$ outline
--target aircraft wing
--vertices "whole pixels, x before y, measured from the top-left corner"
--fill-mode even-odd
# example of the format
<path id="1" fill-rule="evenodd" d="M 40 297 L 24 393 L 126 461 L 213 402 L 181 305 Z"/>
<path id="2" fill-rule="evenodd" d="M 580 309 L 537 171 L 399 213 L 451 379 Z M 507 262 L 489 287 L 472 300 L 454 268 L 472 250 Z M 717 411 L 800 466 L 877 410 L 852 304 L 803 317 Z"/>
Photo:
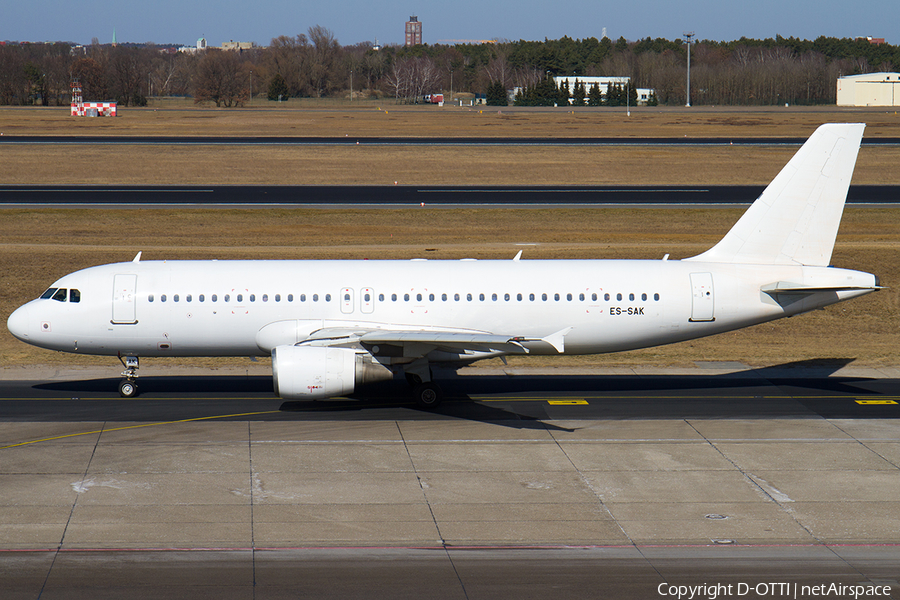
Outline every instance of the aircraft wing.
<path id="1" fill-rule="evenodd" d="M 450 352 L 480 352 L 521 354 L 528 353 L 527 349 L 522 345 L 519 338 L 508 336 L 478 333 L 433 332 L 429 331 L 386 331 L 380 330 L 367 333 L 361 336 L 359 342 L 369 350 L 378 345 L 396 345 L 407 347 L 414 345 L 419 345 L 425 347 L 433 346 L 435 350 Z"/>

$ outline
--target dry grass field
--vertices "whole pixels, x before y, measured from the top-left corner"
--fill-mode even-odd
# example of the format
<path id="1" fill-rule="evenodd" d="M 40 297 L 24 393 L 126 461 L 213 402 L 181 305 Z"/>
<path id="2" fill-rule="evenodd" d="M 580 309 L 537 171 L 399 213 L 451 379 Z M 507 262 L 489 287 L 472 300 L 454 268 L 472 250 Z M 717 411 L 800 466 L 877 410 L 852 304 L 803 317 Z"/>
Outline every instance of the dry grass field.
<path id="1" fill-rule="evenodd" d="M 12 308 L 37 295 L 56 278 L 68 272 L 96 264 L 130 260 L 139 249 L 145 259 L 314 259 L 318 258 L 455 259 L 467 257 L 509 259 L 525 244 L 523 259 L 572 258 L 659 258 L 669 252 L 673 259 L 697 254 L 715 242 L 742 213 L 734 209 L 687 210 L 683 209 L 448 210 L 416 209 L 400 210 L 124 210 L 5 210 L 0 213 L 0 316 L 4 321 Z M 727 360 L 762 366 L 805 360 L 853 359 L 860 365 L 895 365 L 900 334 L 900 293 L 894 288 L 800 317 L 702 340 L 654 349 L 599 357 L 515 359 L 512 364 L 595 365 L 647 364 L 656 365 L 688 365 L 697 360 Z M 837 266 L 867 270 L 880 275 L 884 284 L 893 287 L 900 278 L 900 230 L 897 226 L 898 209 L 850 208 L 846 211 L 833 261 Z M 4 330 L 0 334 L 0 364 L 117 364 L 115 360 L 55 354 L 19 343 Z M 193 364 L 221 364 L 209 361 L 181 361 Z M 153 364 L 175 364 L 158 358 Z"/>
<path id="2" fill-rule="evenodd" d="M 895 109 L 830 107 L 633 107 L 629 118 L 623 108 L 442 107 L 397 105 L 389 101 L 361 106 L 292 108 L 303 104 L 255 101 L 250 109 L 218 109 L 157 101 L 157 105 L 144 108 L 123 107 L 116 118 L 72 118 L 67 107 L 31 108 L 0 107 L 0 134 L 9 135 L 212 136 L 366 137 L 371 136 L 404 137 L 715 137 L 806 137 L 820 124 L 828 122 L 867 122 L 866 137 L 900 137 L 900 117 Z"/>
<path id="3" fill-rule="evenodd" d="M 404 210 L 269 209 L 265 210 L 176 210 L 0 209 L 0 318 L 4 321 L 13 308 L 36 296 L 61 274 L 96 264 L 130 260 L 139 249 L 146 259 L 239 258 L 511 258 L 527 242 L 524 259 L 569 258 L 680 258 L 701 252 L 724 234 L 741 213 L 741 209 L 587 209 L 435 210 L 420 207 Z M 767 184 L 794 152 L 792 148 L 591 148 L 527 147 L 379 148 L 205 146 L 201 147 L 1 145 L 0 182 L 26 184 L 386 184 L 548 184 Z M 319 108 L 301 110 L 125 109 L 117 119 L 81 119 L 69 117 L 66 109 L 0 109 L 0 132 L 5 135 L 414 136 L 686 136 L 701 137 L 806 136 L 822 121 L 866 121 L 866 137 L 900 137 L 900 117 L 890 111 L 819 109 L 634 110 L 629 120 L 621 111 L 492 110 L 374 106 L 354 110 Z M 516 359 L 511 364 L 684 365 L 703 360 L 739 361 L 760 366 L 810 360 L 827 361 L 854 360 L 861 365 L 897 365 L 900 315 L 900 209 L 847 208 L 833 259 L 834 265 L 875 272 L 890 289 L 815 313 L 712 338 L 655 349 L 599 357 Z M 59 364 L 105 364 L 115 371 L 116 359 L 67 356 L 32 348 L 14 339 L 0 328 L 0 365 Z M 900 152 L 895 148 L 863 148 L 853 182 L 900 185 Z M 221 364 L 197 360 L 190 364 Z"/>

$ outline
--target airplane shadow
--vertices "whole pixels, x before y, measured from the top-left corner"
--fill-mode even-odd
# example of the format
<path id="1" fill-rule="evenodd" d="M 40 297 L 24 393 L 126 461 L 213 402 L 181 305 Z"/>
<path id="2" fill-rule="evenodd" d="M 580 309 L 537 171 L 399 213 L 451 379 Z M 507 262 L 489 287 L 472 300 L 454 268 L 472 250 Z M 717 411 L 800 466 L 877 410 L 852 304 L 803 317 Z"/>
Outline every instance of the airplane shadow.
<path id="1" fill-rule="evenodd" d="M 227 406 L 237 412 L 248 409 L 247 403 L 277 407 L 278 415 L 269 418 L 339 419 L 360 420 L 391 418 L 406 419 L 460 419 L 496 423 L 520 429 L 566 429 L 546 421 L 573 419 L 731 418 L 789 418 L 821 416 L 831 418 L 900 418 L 900 409 L 895 405 L 861 408 L 848 397 L 861 396 L 871 397 L 900 395 L 900 381 L 832 375 L 854 359 L 801 361 L 725 374 L 655 375 L 567 375 L 545 374 L 504 375 L 462 375 L 442 371 L 438 380 L 444 391 L 446 401 L 434 411 L 419 410 L 410 400 L 408 384 L 399 380 L 370 385 L 345 398 L 313 401 L 280 401 L 274 394 L 271 376 L 144 376 L 139 380 L 141 396 L 127 400 L 117 398 L 117 378 L 44 383 L 31 386 L 36 390 L 62 392 L 70 396 L 97 394 L 120 403 L 144 406 L 148 412 L 153 404 L 209 406 Z M 588 400 L 588 406 L 554 406 L 548 401 L 572 399 Z"/>

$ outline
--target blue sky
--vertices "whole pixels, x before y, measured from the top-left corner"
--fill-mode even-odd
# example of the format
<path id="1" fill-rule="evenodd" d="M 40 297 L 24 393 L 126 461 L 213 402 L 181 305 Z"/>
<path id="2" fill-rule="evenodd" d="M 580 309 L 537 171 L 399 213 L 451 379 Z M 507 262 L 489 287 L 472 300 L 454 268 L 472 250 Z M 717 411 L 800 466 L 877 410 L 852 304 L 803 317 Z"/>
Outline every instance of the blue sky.
<path id="1" fill-rule="evenodd" d="M 310 26 L 319 24 L 331 30 L 342 45 L 377 39 L 381 44 L 402 43 L 404 22 L 414 13 L 421 20 L 426 44 L 451 39 L 554 39 L 567 35 L 574 38 L 600 37 L 604 27 L 612 40 L 622 36 L 630 40 L 647 37 L 677 39 L 686 31 L 695 31 L 698 39 L 733 40 L 741 37 L 762 38 L 778 35 L 803 38 L 868 36 L 885 38 L 888 43 L 900 45 L 900 20 L 896 0 L 871 0 L 861 5 L 844 0 L 657 0 L 604 2 L 593 0 L 545 1 L 446 0 L 439 2 L 348 0 L 301 2 L 294 0 L 124 0 L 97 3 L 54 0 L 7 1 L 0 24 L 0 40 L 27 41 L 71 41 L 88 44 L 94 36 L 104 43 L 110 42 L 115 28 L 118 41 L 193 44 L 202 36 L 213 46 L 226 41 L 253 41 L 266 46 L 274 36 L 304 34 Z"/>

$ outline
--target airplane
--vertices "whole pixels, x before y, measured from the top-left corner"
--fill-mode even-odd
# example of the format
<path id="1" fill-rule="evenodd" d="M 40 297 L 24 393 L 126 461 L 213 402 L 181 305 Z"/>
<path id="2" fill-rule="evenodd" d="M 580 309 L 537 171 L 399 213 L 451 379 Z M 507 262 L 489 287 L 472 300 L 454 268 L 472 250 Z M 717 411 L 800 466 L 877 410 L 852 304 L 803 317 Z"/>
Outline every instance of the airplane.
<path id="1" fill-rule="evenodd" d="M 8 319 L 8 330 L 21 341 L 47 349 L 80 354 L 117 356 L 125 367 L 118 391 L 123 398 L 136 396 L 140 357 L 271 356 L 275 394 L 284 399 L 319 399 L 352 394 L 359 386 L 405 374 L 417 405 L 432 410 L 442 401 L 442 391 L 432 377 L 432 364 L 460 366 L 491 357 L 605 353 L 644 348 L 708 336 L 811 311 L 881 289 L 876 275 L 829 266 L 865 124 L 824 124 L 816 130 L 719 243 L 700 255 L 676 260 L 560 260 L 522 260 L 520 251 L 513 260 L 362 260 L 142 261 L 140 251 L 133 261 L 86 268 L 58 279 L 38 298 L 15 310 Z"/>

